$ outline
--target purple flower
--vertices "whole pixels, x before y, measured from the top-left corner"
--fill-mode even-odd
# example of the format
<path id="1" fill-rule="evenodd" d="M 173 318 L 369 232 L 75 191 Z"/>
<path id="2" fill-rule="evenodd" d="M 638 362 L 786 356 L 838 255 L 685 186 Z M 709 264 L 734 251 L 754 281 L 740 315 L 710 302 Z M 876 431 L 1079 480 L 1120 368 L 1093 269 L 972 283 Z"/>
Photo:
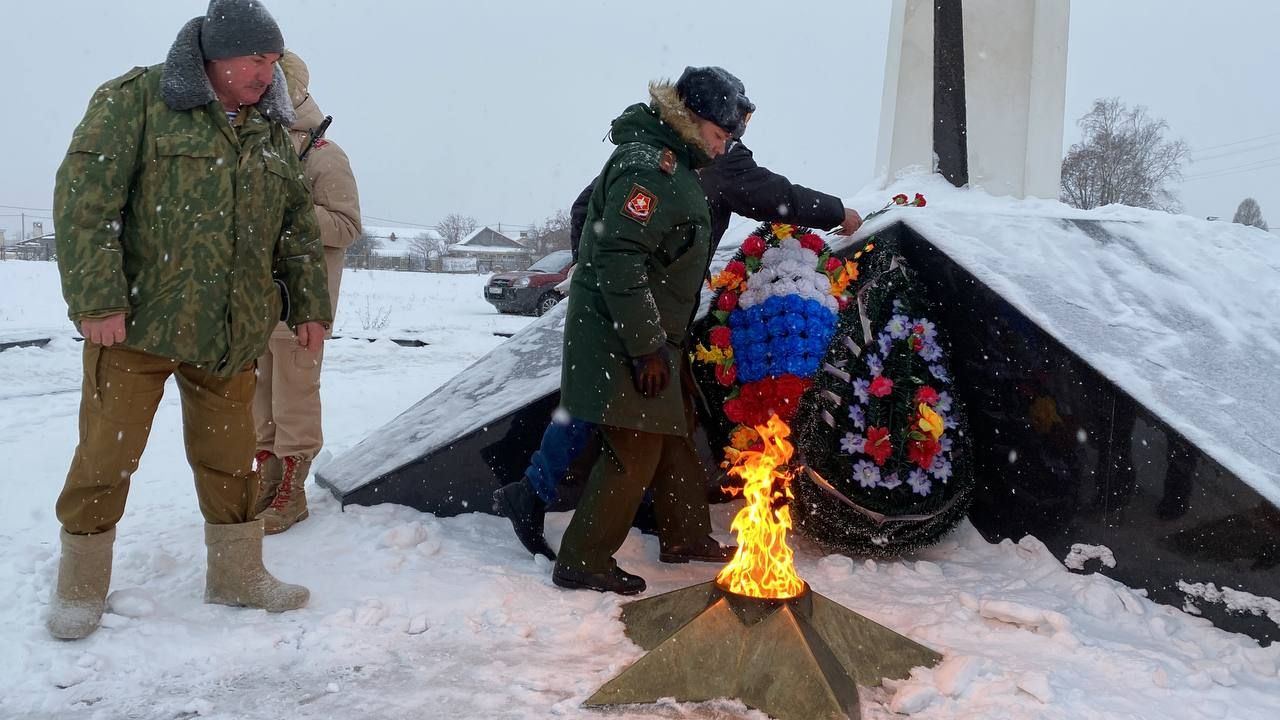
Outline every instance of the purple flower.
<path id="1" fill-rule="evenodd" d="M 868 354 L 866 360 L 869 371 L 870 370 L 872 377 L 879 377 L 883 372 L 883 362 L 878 355 Z"/>
<path id="2" fill-rule="evenodd" d="M 939 441 L 940 449 L 940 453 L 951 453 L 954 444 L 952 438 L 943 435 Z"/>
<path id="3" fill-rule="evenodd" d="M 912 470 L 908 476 L 907 481 L 915 493 L 925 497 L 930 494 L 932 488 L 932 484 L 927 475 L 921 470 L 917 468 Z"/>
<path id="4" fill-rule="evenodd" d="M 929 372 L 938 380 L 945 383 L 949 383 L 951 380 L 946 368 L 939 364 L 928 365 Z"/>
<path id="5" fill-rule="evenodd" d="M 865 413 L 863 407 L 860 405 L 850 405 L 848 410 L 849 418 L 856 428 L 861 429 L 865 429 Z"/>
<path id="6" fill-rule="evenodd" d="M 893 338 L 887 333 L 882 333 L 877 337 L 880 353 L 881 355 L 887 358 L 892 348 L 892 344 Z"/>
<path id="7" fill-rule="evenodd" d="M 892 316 L 885 329 L 893 339 L 900 340 L 904 340 L 910 335 L 911 329 L 910 319 L 906 315 L 897 314 Z"/>
<path id="8" fill-rule="evenodd" d="M 853 455 L 857 454 L 863 451 L 866 440 L 864 436 L 852 433 L 846 433 L 841 440 L 841 451 L 846 454 Z"/>
<path id="9" fill-rule="evenodd" d="M 951 462 L 944 457 L 940 452 L 935 458 L 935 460 L 929 471 L 934 478 L 944 483 L 953 475 L 953 470 Z"/>
<path id="10" fill-rule="evenodd" d="M 935 341 L 937 337 L 937 332 L 935 324 L 926 319 L 920 318 L 922 319 L 917 319 L 912 323 L 912 327 L 920 326 L 923 328 L 922 337 L 927 341 Z"/>
<path id="11" fill-rule="evenodd" d="M 875 488 L 879 484 L 881 479 L 880 470 L 875 464 L 867 460 L 860 460 L 853 468 L 854 479 L 859 483 L 862 488 L 867 489 Z"/>
<path id="12" fill-rule="evenodd" d="M 948 413 L 952 408 L 953 399 L 946 391 L 939 393 L 939 400 L 935 407 L 940 413 Z"/>
<path id="13" fill-rule="evenodd" d="M 939 345 L 935 341 L 926 340 L 925 345 L 920 354 L 923 360 L 927 362 L 934 363 L 940 360 L 943 354 Z"/>
<path id="14" fill-rule="evenodd" d="M 869 396 L 868 392 L 870 384 L 870 381 L 866 379 L 858 379 L 853 382 L 854 393 L 862 404 L 865 404 L 869 402 Z"/>
<path id="15" fill-rule="evenodd" d="M 882 479 L 880 486 L 885 489 L 892 489 L 896 488 L 902 484 L 898 473 L 895 472 Z"/>

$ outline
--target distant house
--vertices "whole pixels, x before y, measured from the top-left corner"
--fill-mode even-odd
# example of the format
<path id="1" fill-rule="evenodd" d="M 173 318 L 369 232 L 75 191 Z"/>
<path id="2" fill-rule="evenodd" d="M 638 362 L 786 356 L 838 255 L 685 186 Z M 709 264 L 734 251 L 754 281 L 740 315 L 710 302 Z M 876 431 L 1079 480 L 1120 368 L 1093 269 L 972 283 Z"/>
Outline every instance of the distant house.
<path id="1" fill-rule="evenodd" d="M 525 270 L 532 262 L 535 250 L 525 245 L 521 241 L 487 227 L 482 227 L 460 242 L 449 246 L 444 262 L 445 268 L 460 271 L 491 272 L 509 270 Z"/>
<path id="2" fill-rule="evenodd" d="M 3 247 L 4 259 L 30 260 L 35 261 L 47 261 L 56 259 L 56 245 L 55 234 L 51 232 Z"/>
<path id="3" fill-rule="evenodd" d="M 445 243 L 434 231 L 422 228 L 375 226 L 364 225 L 363 234 L 373 240 L 372 247 L 366 247 L 366 257 L 356 265 L 377 269 L 424 271 L 439 269 L 439 254 Z"/>

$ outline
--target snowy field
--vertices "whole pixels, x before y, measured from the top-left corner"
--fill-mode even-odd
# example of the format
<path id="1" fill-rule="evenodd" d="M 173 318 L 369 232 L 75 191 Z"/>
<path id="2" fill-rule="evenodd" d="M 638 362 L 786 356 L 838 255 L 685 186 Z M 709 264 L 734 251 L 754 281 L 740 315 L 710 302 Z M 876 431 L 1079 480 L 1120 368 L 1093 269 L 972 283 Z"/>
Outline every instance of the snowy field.
<path id="1" fill-rule="evenodd" d="M 52 510 L 75 444 L 81 349 L 65 316 L 53 263 L 0 262 L 0 341 L 38 334 L 55 338 L 47 347 L 0 351 L 0 490 L 0 719 L 362 718 L 430 720 L 436 718 L 764 718 L 734 701 L 590 711 L 580 703 L 642 652 L 624 637 L 617 596 L 559 590 L 550 583 L 549 565 L 522 552 L 504 519 L 478 514 L 441 520 L 398 505 L 341 510 L 333 499 L 310 485 L 311 518 L 289 532 L 266 540 L 267 565 L 283 579 L 311 587 L 311 605 L 282 616 L 202 604 L 204 557 L 201 523 L 181 442 L 176 387 L 166 393 L 119 532 L 109 612 L 100 631 L 78 643 L 53 641 L 42 621 L 55 575 L 58 526 Z M 1073 574 L 1035 538 L 992 545 L 966 525 L 941 545 L 899 562 L 880 564 L 821 554 L 798 539 L 798 569 L 815 590 L 946 655 L 942 666 L 862 693 L 864 718 L 1111 718 L 1273 720 L 1280 716 L 1280 643 L 1264 649 L 1249 638 L 1222 632 L 1181 609 L 1156 604 L 1099 574 Z M 498 315 L 480 298 L 484 277 L 349 271 L 324 374 L 326 455 L 344 451 L 498 344 L 530 319 Z M 632 534 L 618 557 L 622 566 L 649 579 L 649 596 L 713 578 L 715 565 L 660 565 L 654 538 Z M 568 514 L 549 516 L 549 538 L 557 546 Z M 426 347 L 402 348 L 388 338 L 422 339 Z M 721 530 L 733 508 L 721 505 L 713 512 Z"/>

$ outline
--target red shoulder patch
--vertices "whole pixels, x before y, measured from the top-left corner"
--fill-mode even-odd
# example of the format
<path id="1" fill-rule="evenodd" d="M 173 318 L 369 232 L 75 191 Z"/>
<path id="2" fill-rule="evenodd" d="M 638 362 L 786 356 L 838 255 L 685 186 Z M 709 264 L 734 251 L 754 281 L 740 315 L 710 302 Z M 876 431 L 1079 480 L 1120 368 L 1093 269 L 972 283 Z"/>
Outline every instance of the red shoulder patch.
<path id="1" fill-rule="evenodd" d="M 324 138 L 318 138 L 313 141 L 313 149 L 319 149 L 324 147 L 331 142 Z"/>
<path id="2" fill-rule="evenodd" d="M 654 194 L 639 184 L 634 184 L 621 210 L 621 214 L 638 222 L 646 227 L 653 215 L 658 199 Z"/>

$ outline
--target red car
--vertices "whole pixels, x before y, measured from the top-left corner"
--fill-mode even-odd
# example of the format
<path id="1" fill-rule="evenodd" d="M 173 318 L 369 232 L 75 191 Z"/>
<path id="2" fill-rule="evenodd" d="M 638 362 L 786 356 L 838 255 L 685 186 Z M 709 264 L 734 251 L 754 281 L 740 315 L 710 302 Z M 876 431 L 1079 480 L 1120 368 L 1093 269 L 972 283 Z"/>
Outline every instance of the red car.
<path id="1" fill-rule="evenodd" d="M 551 253 L 536 262 L 526 270 L 496 273 L 490 278 L 484 290 L 484 298 L 501 313 L 531 313 L 541 316 L 557 304 L 563 298 L 554 287 L 565 280 L 567 271 L 572 265 L 572 253 L 568 250 L 559 250 Z"/>

